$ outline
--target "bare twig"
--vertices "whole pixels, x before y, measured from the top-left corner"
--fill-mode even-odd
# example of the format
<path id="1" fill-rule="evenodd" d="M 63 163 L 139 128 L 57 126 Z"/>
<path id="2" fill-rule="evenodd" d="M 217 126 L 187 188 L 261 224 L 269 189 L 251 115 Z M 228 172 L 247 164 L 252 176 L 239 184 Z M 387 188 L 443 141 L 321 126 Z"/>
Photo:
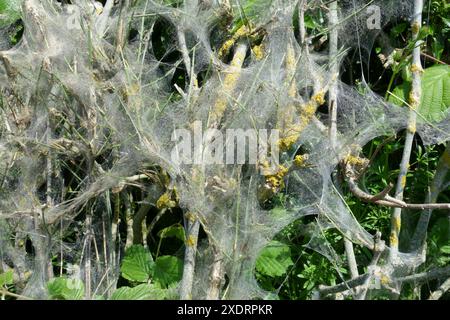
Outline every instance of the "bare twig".
<path id="1" fill-rule="evenodd" d="M 188 300 L 192 299 L 192 287 L 194 278 L 195 270 L 195 261 L 197 249 L 197 239 L 199 231 L 200 223 L 198 219 L 191 215 L 187 215 L 187 220 L 186 245 L 184 263 L 183 272 L 183 276 L 180 288 L 180 299 L 184 300 Z"/>
<path id="2" fill-rule="evenodd" d="M 338 24 L 338 10 L 337 1 L 330 2 L 328 15 L 330 32 L 329 59 L 331 62 L 330 71 L 333 82 L 329 88 L 329 102 L 330 126 L 329 135 L 332 149 L 336 149 L 337 137 L 337 110 L 338 106 L 337 101 L 338 89 L 336 80 L 337 80 L 339 72 L 339 66 L 336 60 L 336 58 L 338 51 L 338 28 L 334 27 Z M 344 245 L 347 259 L 350 271 L 351 278 L 355 278 L 359 276 L 358 268 L 356 260 L 352 241 L 348 237 L 344 237 Z M 303 13 L 301 18 L 304 18 Z"/>
<path id="3" fill-rule="evenodd" d="M 381 192 L 376 195 L 371 195 L 367 193 L 360 189 L 356 181 L 352 178 L 347 179 L 350 191 L 357 197 L 363 201 L 393 208 L 397 208 L 417 210 L 435 209 L 450 210 L 450 203 L 431 203 L 417 204 L 407 203 L 397 199 L 390 197 L 387 193 L 392 189 L 392 185 L 390 185 L 385 189 Z"/>
<path id="4" fill-rule="evenodd" d="M 214 254 L 214 259 L 213 264 L 211 270 L 208 290 L 206 298 L 208 300 L 218 300 L 219 298 L 220 291 L 223 280 L 223 256 L 218 249 Z"/>
<path id="5" fill-rule="evenodd" d="M 0 287 L 0 295 L 10 296 L 11 297 L 23 300 L 33 300 L 33 298 L 32 298 L 18 294 L 17 294 L 10 292 L 7 290 Z"/>
<path id="6" fill-rule="evenodd" d="M 447 280 L 442 283 L 438 289 L 433 292 L 432 293 L 428 299 L 429 300 L 439 300 L 446 292 L 450 290 L 450 278 L 447 279 Z"/>
<path id="7" fill-rule="evenodd" d="M 374 254 L 371 262 L 368 267 L 368 270 L 374 270 L 377 265 L 382 253 L 383 253 L 385 249 L 385 245 L 384 241 L 381 240 L 381 233 L 377 232 L 375 236 Z M 365 300 L 369 287 L 370 281 L 373 277 L 373 275 L 367 279 L 364 285 L 360 289 L 355 298 L 357 300 Z"/>
<path id="8" fill-rule="evenodd" d="M 409 113 L 408 124 L 405 143 L 402 158 L 400 165 L 400 172 L 397 181 L 395 193 L 395 197 L 399 200 L 403 200 L 403 194 L 406 184 L 406 180 L 412 148 L 414 136 L 416 131 L 416 120 L 417 116 L 415 111 L 419 106 L 421 98 L 421 75 L 422 69 L 420 57 L 421 57 L 421 46 L 417 45 L 413 51 L 413 56 L 411 68 L 412 74 L 412 87 L 410 97 L 410 101 L 411 109 Z M 391 224 L 390 245 L 394 256 L 398 250 L 400 229 L 401 227 L 401 206 L 394 209 L 391 218 Z M 412 41 L 418 41 L 419 32 L 422 24 L 422 20 L 423 0 L 414 0 L 414 18 L 412 22 Z"/>
<path id="9" fill-rule="evenodd" d="M 422 283 L 436 279 L 448 277 L 450 274 L 450 267 L 446 267 L 444 268 L 439 268 L 428 271 L 394 279 L 395 282 L 400 283 Z M 356 278 L 333 286 L 319 286 L 319 292 L 321 296 L 325 296 L 345 291 L 350 290 L 358 286 L 365 284 L 367 280 L 371 277 L 371 274 L 366 273 Z"/>

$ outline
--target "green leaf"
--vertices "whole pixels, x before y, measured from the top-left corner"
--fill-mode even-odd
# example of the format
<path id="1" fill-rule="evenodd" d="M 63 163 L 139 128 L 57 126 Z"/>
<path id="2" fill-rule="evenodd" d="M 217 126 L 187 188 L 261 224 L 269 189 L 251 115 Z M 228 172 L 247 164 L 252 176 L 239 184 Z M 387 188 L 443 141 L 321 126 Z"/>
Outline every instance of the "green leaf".
<path id="1" fill-rule="evenodd" d="M 398 37 L 399 35 L 407 29 L 408 24 L 406 23 L 399 23 L 391 29 L 391 36 L 394 38 Z"/>
<path id="2" fill-rule="evenodd" d="M 52 299 L 73 300 L 81 300 L 84 296 L 84 287 L 83 282 L 77 279 L 70 279 L 66 277 L 58 277 L 53 279 L 47 284 L 48 292 Z"/>
<path id="3" fill-rule="evenodd" d="M 152 258 L 150 252 L 141 245 L 134 245 L 126 250 L 125 256 L 122 262 L 121 269 L 122 276 L 126 279 L 137 282 L 147 282 L 151 275 L 154 263 Z"/>
<path id="4" fill-rule="evenodd" d="M 0 0 L 0 27 L 8 25 L 20 19 L 21 15 L 21 5 L 23 1 L 24 0 Z"/>
<path id="5" fill-rule="evenodd" d="M 242 24 L 251 23 L 255 25 L 260 25 L 266 23 L 270 16 L 270 9 L 272 5 L 273 0 L 241 0 L 237 5 L 238 14 L 234 22 L 236 28 L 237 27 L 244 25 Z"/>
<path id="6" fill-rule="evenodd" d="M 158 232 L 158 235 L 161 239 L 170 237 L 174 237 L 179 239 L 184 242 L 185 240 L 185 231 L 183 226 L 179 224 L 175 224 L 175 225 L 170 226 L 163 229 Z"/>
<path id="7" fill-rule="evenodd" d="M 449 18 L 441 17 L 442 20 L 444 24 L 448 27 L 450 27 L 450 20 Z"/>
<path id="8" fill-rule="evenodd" d="M 450 254 L 450 246 L 448 245 L 446 246 L 444 246 L 440 248 L 440 251 L 445 254 Z"/>
<path id="9" fill-rule="evenodd" d="M 5 272 L 0 274 L 0 287 L 7 285 L 13 284 L 13 270 L 11 269 Z"/>
<path id="10" fill-rule="evenodd" d="M 438 122 L 444 119 L 448 114 L 448 109 L 450 106 L 450 66 L 444 65 L 438 65 L 425 69 L 422 78 L 422 93 L 421 102 L 418 111 L 420 115 L 429 121 Z M 404 105 L 403 101 L 408 102 L 408 97 L 411 90 L 411 83 L 405 81 L 403 84 L 396 87 L 392 93 L 388 100 L 397 105 Z"/>
<path id="11" fill-rule="evenodd" d="M 155 261 L 155 265 L 153 277 L 154 281 L 159 283 L 162 287 L 166 287 L 173 283 L 181 280 L 182 273 L 183 269 L 183 265 L 182 261 L 178 258 L 173 256 L 159 256 Z"/>
<path id="12" fill-rule="evenodd" d="M 262 251 L 256 262 L 256 270 L 262 274 L 272 277 L 280 276 L 286 273 L 288 269 L 293 263 L 289 246 L 280 242 L 276 241 L 271 241 Z"/>
<path id="13" fill-rule="evenodd" d="M 444 65 L 429 67 L 425 71 L 422 78 L 422 98 L 419 113 L 421 114 L 431 121 L 441 121 L 445 116 L 445 112 L 450 106 L 450 66 Z"/>
<path id="14" fill-rule="evenodd" d="M 407 98 L 411 89 L 411 83 L 409 82 L 403 82 L 402 84 L 396 87 L 392 91 L 392 95 L 389 96 L 388 101 L 394 104 L 399 106 L 403 106 L 405 101 L 406 102 L 407 102 Z"/>
<path id="15" fill-rule="evenodd" d="M 110 300 L 160 300 L 165 298 L 165 290 L 158 287 L 152 284 L 141 284 L 135 287 L 122 287 L 117 289 L 111 296 Z"/>

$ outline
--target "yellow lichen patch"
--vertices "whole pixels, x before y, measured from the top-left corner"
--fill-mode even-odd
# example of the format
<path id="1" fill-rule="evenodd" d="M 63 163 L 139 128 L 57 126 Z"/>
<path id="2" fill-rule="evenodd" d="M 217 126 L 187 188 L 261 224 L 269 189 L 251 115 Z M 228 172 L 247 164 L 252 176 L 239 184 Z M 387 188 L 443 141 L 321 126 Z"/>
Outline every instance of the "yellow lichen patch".
<path id="1" fill-rule="evenodd" d="M 324 104 L 325 102 L 325 93 L 322 91 L 321 91 L 317 93 L 312 97 L 312 100 L 318 104 L 319 106 Z"/>
<path id="2" fill-rule="evenodd" d="M 244 25 L 238 29 L 231 38 L 225 41 L 222 46 L 219 50 L 218 54 L 219 58 L 226 56 L 232 47 L 236 42 L 239 38 L 250 34 L 250 32 L 247 27 L 248 26 Z"/>
<path id="3" fill-rule="evenodd" d="M 414 34 L 418 34 L 420 30 L 420 24 L 416 21 L 415 20 L 411 26 L 412 30 L 413 35 Z"/>
<path id="4" fill-rule="evenodd" d="M 196 217 L 195 214 L 189 211 L 185 213 L 185 218 L 189 221 L 194 222 L 196 221 Z"/>
<path id="5" fill-rule="evenodd" d="M 424 72 L 423 68 L 419 65 L 415 64 L 412 64 L 410 68 L 411 70 L 411 72 L 416 73 L 422 73 Z"/>
<path id="6" fill-rule="evenodd" d="M 419 100 L 416 95 L 412 90 L 409 95 L 409 103 L 411 108 L 416 110 L 419 105 Z"/>
<path id="7" fill-rule="evenodd" d="M 170 196 L 169 192 L 165 192 L 163 195 L 162 194 L 158 200 L 157 199 L 156 205 L 158 209 L 163 209 L 172 208 L 176 206 L 176 201 L 173 201 L 171 198 L 171 194 Z"/>
<path id="8" fill-rule="evenodd" d="M 262 60 L 264 56 L 264 48 L 262 44 L 260 45 L 253 46 L 252 51 L 257 61 L 258 60 Z"/>
<path id="9" fill-rule="evenodd" d="M 285 64 L 286 64 L 286 68 L 291 74 L 294 70 L 295 73 L 296 65 L 296 61 L 295 54 L 294 50 L 291 45 L 288 45 L 287 50 Z"/>
<path id="10" fill-rule="evenodd" d="M 279 149 L 282 151 L 288 151 L 294 144 L 298 139 L 299 138 L 299 134 L 292 134 L 280 139 L 278 142 Z"/>
<path id="11" fill-rule="evenodd" d="M 288 44 L 285 62 L 286 69 L 287 73 L 285 81 L 287 86 L 288 86 L 288 96 L 294 99 L 297 95 L 297 88 L 295 78 L 296 66 L 296 62 L 295 53 L 293 48 L 292 45 Z"/>
<path id="12" fill-rule="evenodd" d="M 267 176 L 269 175 L 271 171 L 269 162 L 266 160 L 264 160 L 260 162 L 259 167 L 260 165 L 262 175 Z"/>
<path id="13" fill-rule="evenodd" d="M 366 165 L 368 160 L 363 158 L 361 158 L 350 154 L 345 157 L 344 162 L 345 162 L 353 166 L 356 166 L 361 167 Z"/>
<path id="14" fill-rule="evenodd" d="M 245 52 L 236 52 L 230 64 L 233 67 L 237 67 L 240 69 L 245 59 Z M 233 71 L 232 73 L 229 75 L 233 75 Z"/>
<path id="15" fill-rule="evenodd" d="M 410 133 L 414 134 L 416 131 L 416 127 L 415 123 L 412 123 L 408 125 L 407 129 Z"/>
<path id="16" fill-rule="evenodd" d="M 196 246 L 197 240 L 196 236 L 193 235 L 189 235 L 186 240 L 186 246 L 188 246 L 192 247 Z"/>
<path id="17" fill-rule="evenodd" d="M 403 177 L 402 175 L 401 181 L 401 185 L 403 189 L 406 187 L 406 183 L 407 179 L 405 174 Z"/>
<path id="18" fill-rule="evenodd" d="M 308 155 L 296 155 L 293 162 L 297 167 L 304 167 L 306 163 L 308 157 L 306 156 Z"/>
<path id="19" fill-rule="evenodd" d="M 210 123 L 214 124 L 214 123 L 218 122 L 224 113 L 227 107 L 228 95 L 232 93 L 235 88 L 241 73 L 241 67 L 245 58 L 245 52 L 238 51 L 235 54 L 231 62 L 231 67 L 226 73 L 223 82 L 223 86 L 218 98 L 215 103 L 212 111 L 210 117 Z"/>
<path id="20" fill-rule="evenodd" d="M 305 115 L 309 122 L 310 119 L 315 113 L 317 109 L 317 105 L 311 102 L 305 104 L 302 109 L 302 114 Z"/>
<path id="21" fill-rule="evenodd" d="M 396 234 L 395 233 L 391 233 L 390 238 L 390 245 L 393 246 L 397 246 L 398 244 L 398 239 Z"/>
<path id="22" fill-rule="evenodd" d="M 289 87 L 288 92 L 288 96 L 292 98 L 295 98 L 297 95 L 297 89 L 295 80 L 293 80 L 293 81 Z"/>
<path id="23" fill-rule="evenodd" d="M 274 174 L 266 176 L 266 183 L 269 188 L 274 192 L 276 192 L 284 185 L 284 181 L 283 180 L 286 174 L 288 173 L 289 169 L 282 165 L 278 166 L 278 171 Z"/>
<path id="24" fill-rule="evenodd" d="M 389 277 L 388 276 L 383 274 L 380 278 L 380 280 L 381 284 L 386 286 L 387 285 L 391 282 Z"/>
<path id="25" fill-rule="evenodd" d="M 394 231 L 395 229 L 398 233 L 400 231 L 401 227 L 401 217 L 399 216 L 397 216 L 393 218 L 393 223 Z"/>
<path id="26" fill-rule="evenodd" d="M 231 48 L 234 44 L 235 43 L 235 39 L 233 38 L 230 39 L 224 42 L 222 46 L 219 50 L 219 51 L 218 55 L 220 59 L 221 58 L 228 53 Z"/>

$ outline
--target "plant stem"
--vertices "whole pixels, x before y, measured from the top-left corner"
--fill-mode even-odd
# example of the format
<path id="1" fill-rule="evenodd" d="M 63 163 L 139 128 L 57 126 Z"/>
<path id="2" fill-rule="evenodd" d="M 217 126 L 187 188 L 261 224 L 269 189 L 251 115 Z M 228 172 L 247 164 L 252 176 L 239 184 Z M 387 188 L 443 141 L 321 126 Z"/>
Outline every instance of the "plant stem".
<path id="1" fill-rule="evenodd" d="M 186 245 L 184 261 L 183 274 L 180 289 L 180 299 L 184 300 L 188 300 L 192 299 L 192 289 L 195 271 L 195 260 L 197 248 L 197 239 L 199 231 L 200 223 L 197 218 L 190 219 L 188 216 L 187 220 Z"/>
<path id="2" fill-rule="evenodd" d="M 223 115 L 227 108 L 229 96 L 233 93 L 239 79 L 248 46 L 246 42 L 240 42 L 237 46 L 229 67 L 225 72 L 225 77 L 222 88 L 212 110 L 209 115 L 208 128 L 218 128 L 220 124 Z M 198 217 L 188 217 L 187 221 L 186 236 L 186 245 L 184 261 L 183 275 L 180 288 L 180 298 L 184 300 L 192 299 L 192 288 L 195 271 L 195 258 L 197 250 L 197 242 L 200 223 Z M 222 282 L 217 280 L 222 278 L 223 272 L 220 253 L 216 253 L 214 257 L 214 262 L 211 269 L 211 279 L 208 291 L 208 299 L 218 299 L 220 292 L 220 283 Z M 196 166 L 194 176 L 205 176 L 199 171 L 202 169 Z M 215 248 L 216 252 L 219 252 L 219 248 Z M 206 146 L 210 141 L 205 141 Z M 189 216 L 193 215 L 190 212 Z"/>
<path id="3" fill-rule="evenodd" d="M 416 132 L 416 110 L 420 104 L 421 96 L 421 74 L 422 70 L 421 61 L 421 48 L 418 44 L 414 49 L 411 69 L 412 73 L 412 87 L 409 99 L 411 107 L 409 114 L 405 145 L 400 166 L 400 172 L 397 181 L 395 193 L 395 197 L 399 200 L 402 200 L 406 184 L 406 180 L 415 132 Z M 391 217 L 391 225 L 390 244 L 392 251 L 393 256 L 398 252 L 399 244 L 399 237 L 401 226 L 401 208 L 395 208 Z M 414 0 L 414 17 L 412 23 L 412 34 L 413 41 L 417 41 L 422 22 L 423 0 Z"/>
<path id="4" fill-rule="evenodd" d="M 330 124 L 329 135 L 332 149 L 336 149 L 337 139 L 337 107 L 338 109 L 337 98 L 338 91 L 337 84 L 337 80 L 339 73 L 339 65 L 336 59 L 338 52 L 338 28 L 336 27 L 338 24 L 338 8 L 337 1 L 332 1 L 329 6 L 329 14 L 328 14 L 330 34 L 329 60 L 331 64 L 330 69 L 331 76 L 334 80 L 329 89 L 329 102 L 328 100 L 330 119 Z M 344 236 L 344 245 L 351 276 L 352 279 L 358 277 L 359 274 L 352 241 L 348 238 Z"/>
<path id="5" fill-rule="evenodd" d="M 439 288 L 432 293 L 428 299 L 429 300 L 439 300 L 442 296 L 444 294 L 449 290 L 450 290 L 450 278 L 449 278 L 441 284 Z"/>

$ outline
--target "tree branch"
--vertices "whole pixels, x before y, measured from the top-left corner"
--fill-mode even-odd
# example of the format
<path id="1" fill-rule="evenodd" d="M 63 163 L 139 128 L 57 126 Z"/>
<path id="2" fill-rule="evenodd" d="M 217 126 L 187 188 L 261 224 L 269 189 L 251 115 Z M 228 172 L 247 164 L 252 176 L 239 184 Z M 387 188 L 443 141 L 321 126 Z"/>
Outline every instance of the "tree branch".
<path id="1" fill-rule="evenodd" d="M 395 193 L 395 198 L 399 200 L 403 200 L 403 194 L 406 184 L 407 175 L 414 137 L 416 130 L 416 110 L 419 106 L 421 99 L 421 74 L 422 70 L 421 61 L 421 45 L 416 45 L 413 51 L 413 56 L 411 68 L 412 74 L 412 87 L 410 97 L 409 97 L 411 108 L 409 112 L 408 124 L 404 149 L 400 166 L 400 172 L 397 181 Z M 390 246 L 394 255 L 398 252 L 399 236 L 401 225 L 401 206 L 394 209 L 391 218 L 391 223 Z M 423 0 L 414 0 L 414 18 L 412 22 L 412 40 L 417 42 L 422 23 Z"/>

